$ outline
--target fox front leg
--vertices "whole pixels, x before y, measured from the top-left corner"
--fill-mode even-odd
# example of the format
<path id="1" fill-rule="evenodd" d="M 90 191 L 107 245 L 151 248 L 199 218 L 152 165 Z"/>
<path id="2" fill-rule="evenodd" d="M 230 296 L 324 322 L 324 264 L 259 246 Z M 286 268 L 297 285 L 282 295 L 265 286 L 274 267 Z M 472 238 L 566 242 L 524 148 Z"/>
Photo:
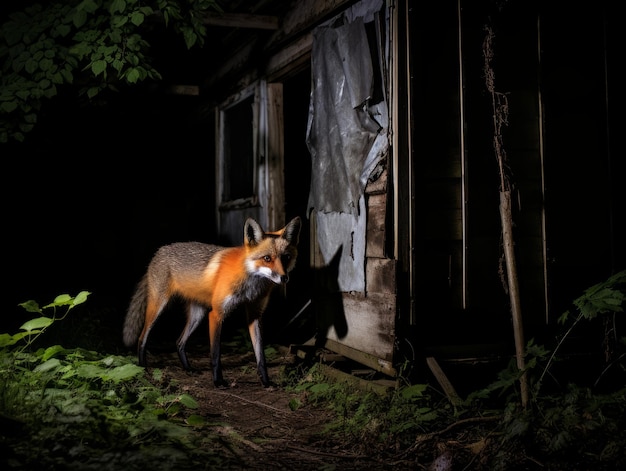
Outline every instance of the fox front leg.
<path id="1" fill-rule="evenodd" d="M 270 386 L 267 370 L 261 331 L 260 319 L 257 316 L 257 318 L 250 320 L 248 325 L 250 336 L 252 343 L 257 363 L 257 369 L 262 385 L 266 388 Z"/>
<path id="2" fill-rule="evenodd" d="M 215 387 L 224 387 L 228 386 L 227 382 L 224 380 L 223 375 L 221 361 L 221 333 L 223 318 L 223 316 L 215 310 L 209 312 L 209 327 L 210 347 L 210 351 L 212 366 L 213 379 Z"/>

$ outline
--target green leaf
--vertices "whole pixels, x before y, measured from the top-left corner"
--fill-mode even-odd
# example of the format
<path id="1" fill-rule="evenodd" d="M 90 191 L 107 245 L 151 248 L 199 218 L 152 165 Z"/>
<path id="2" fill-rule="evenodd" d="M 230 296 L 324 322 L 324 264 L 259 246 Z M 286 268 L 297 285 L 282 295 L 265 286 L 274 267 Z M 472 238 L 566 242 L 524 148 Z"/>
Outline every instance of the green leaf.
<path id="1" fill-rule="evenodd" d="M 52 67 L 54 64 L 54 63 L 51 59 L 47 58 L 43 58 L 39 63 L 39 68 L 43 71 L 49 71 Z"/>
<path id="2" fill-rule="evenodd" d="M 56 27 L 55 31 L 59 36 L 64 37 L 65 37 L 70 33 L 71 29 L 69 25 L 63 24 L 61 24 Z"/>
<path id="3" fill-rule="evenodd" d="M 0 342 L 0 346 L 8 346 L 13 345 L 22 339 L 29 336 L 38 334 L 41 331 L 35 330 L 37 331 L 24 332 L 20 332 L 13 335 L 6 334 L 2 334 L 4 339 Z M 8 342 L 5 344 L 2 342 Z"/>
<path id="4" fill-rule="evenodd" d="M 141 25 L 144 21 L 144 17 L 143 13 L 139 12 L 133 12 L 130 18 L 130 21 L 136 26 L 137 26 Z"/>
<path id="5" fill-rule="evenodd" d="M 77 9 L 83 11 L 90 13 L 94 13 L 98 8 L 98 4 L 93 0 L 83 0 L 83 2 L 77 6 Z"/>
<path id="6" fill-rule="evenodd" d="M 7 333 L 4 333 L 0 334 L 0 347 L 5 347 L 13 345 L 19 340 L 14 337 L 14 336 Z"/>
<path id="7" fill-rule="evenodd" d="M 73 16 L 72 21 L 76 29 L 80 28 L 86 23 L 87 19 L 87 14 L 85 11 L 77 9 L 74 15 Z"/>
<path id="8" fill-rule="evenodd" d="M 136 67 L 131 69 L 130 68 L 126 76 L 126 80 L 130 83 L 135 83 L 139 80 L 140 74 Z"/>
<path id="9" fill-rule="evenodd" d="M 325 392 L 329 390 L 330 386 L 328 383 L 318 383 L 311 386 L 310 391 L 316 393 L 320 393 Z"/>
<path id="10" fill-rule="evenodd" d="M 119 16 L 114 16 L 111 22 L 112 27 L 117 28 L 121 28 L 128 23 L 128 17 L 126 16 L 121 16 L 117 15 Z"/>
<path id="11" fill-rule="evenodd" d="M 403 398 L 408 399 L 412 399 L 419 398 L 423 397 L 423 392 L 427 389 L 427 385 L 423 384 L 415 384 L 402 389 L 400 393 Z"/>
<path id="12" fill-rule="evenodd" d="M 48 304 L 42 307 L 44 308 L 41 309 L 53 308 L 63 306 L 70 305 L 72 301 L 72 297 L 71 296 L 67 294 L 63 294 L 56 297 L 53 302 Z"/>
<path id="13" fill-rule="evenodd" d="M 124 0 L 113 0 L 109 8 L 110 13 L 114 14 L 114 13 L 118 12 L 122 13 L 125 10 L 126 6 L 126 1 Z"/>
<path id="14" fill-rule="evenodd" d="M 55 346 L 48 347 L 44 352 L 42 356 L 42 361 L 46 361 L 54 356 L 58 353 L 63 352 L 67 351 L 66 350 L 65 348 L 59 345 L 55 345 Z"/>
<path id="15" fill-rule="evenodd" d="M 205 424 L 206 422 L 205 418 L 199 415 L 195 414 L 193 414 L 188 417 L 185 421 L 188 425 L 195 426 L 200 426 Z"/>
<path id="16" fill-rule="evenodd" d="M 96 364 L 90 363 L 83 363 L 76 368 L 77 373 L 80 377 L 89 379 L 92 378 L 103 378 L 106 374 L 106 369 Z"/>
<path id="17" fill-rule="evenodd" d="M 198 38 L 196 33 L 193 29 L 189 28 L 185 28 L 183 31 L 183 34 L 187 49 L 191 49 L 196 42 Z"/>
<path id="18" fill-rule="evenodd" d="M 17 102 L 13 101 L 5 101 L 1 103 L 0 104 L 0 111 L 7 113 L 9 113 L 15 110 L 18 106 Z"/>
<path id="19" fill-rule="evenodd" d="M 97 76 L 106 71 L 107 62 L 104 60 L 95 60 L 91 65 L 92 72 L 93 72 L 95 76 Z"/>
<path id="20" fill-rule="evenodd" d="M 115 28 L 110 32 L 109 36 L 112 42 L 118 44 L 122 42 L 123 35 L 123 31 L 119 28 Z"/>
<path id="21" fill-rule="evenodd" d="M 87 299 L 91 292 L 85 291 L 80 291 L 73 300 L 73 306 L 78 305 L 84 303 Z"/>
<path id="22" fill-rule="evenodd" d="M 152 372 L 152 376 L 153 380 L 157 381 L 161 381 L 163 378 L 163 371 L 159 368 L 155 368 Z"/>
<path id="23" fill-rule="evenodd" d="M 27 73 L 32 74 L 39 68 L 39 62 L 32 58 L 25 62 L 25 69 Z"/>
<path id="24" fill-rule="evenodd" d="M 141 375 L 144 373 L 144 368 L 133 364 L 125 364 L 108 371 L 105 376 L 104 379 L 110 380 L 116 382 L 127 380 Z"/>
<path id="25" fill-rule="evenodd" d="M 198 408 L 198 404 L 196 400 L 191 396 L 187 394 L 183 394 L 178 398 L 180 402 L 184 405 L 189 408 L 195 409 Z"/>
<path id="26" fill-rule="evenodd" d="M 90 87 L 87 92 L 87 94 L 90 99 L 94 97 L 100 92 L 100 88 L 98 87 Z"/>
<path id="27" fill-rule="evenodd" d="M 21 326 L 20 329 L 33 333 L 32 331 L 36 329 L 42 329 L 49 326 L 53 323 L 53 319 L 48 317 L 41 317 L 32 319 Z"/>
<path id="28" fill-rule="evenodd" d="M 19 304 L 18 305 L 24 308 L 27 312 L 36 313 L 41 313 L 42 311 L 37 302 L 33 300 L 30 300 Z"/>
<path id="29" fill-rule="evenodd" d="M 52 358 L 37 366 L 34 370 L 36 372 L 40 372 L 38 373 L 54 370 L 60 367 L 61 365 L 61 361 L 55 358 Z"/>
<path id="30" fill-rule="evenodd" d="M 112 63 L 111 64 L 114 69 L 119 73 L 122 69 L 124 65 L 124 62 L 118 59 L 114 59 Z"/>
<path id="31" fill-rule="evenodd" d="M 73 83 L 73 75 L 71 71 L 72 70 L 65 69 L 61 69 L 60 72 L 63 77 L 67 83 Z"/>

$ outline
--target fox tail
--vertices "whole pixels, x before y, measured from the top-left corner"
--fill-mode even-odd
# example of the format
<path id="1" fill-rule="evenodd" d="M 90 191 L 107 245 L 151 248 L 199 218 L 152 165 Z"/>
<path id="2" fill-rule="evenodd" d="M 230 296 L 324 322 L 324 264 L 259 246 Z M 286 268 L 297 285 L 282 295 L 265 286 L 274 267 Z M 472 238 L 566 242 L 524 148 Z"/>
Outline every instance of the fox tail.
<path id="1" fill-rule="evenodd" d="M 123 332 L 123 340 L 125 345 L 129 348 L 135 346 L 143 327 L 147 303 L 147 289 L 148 285 L 147 280 L 147 274 L 142 277 L 142 278 L 138 284 L 129 305 L 124 323 Z"/>

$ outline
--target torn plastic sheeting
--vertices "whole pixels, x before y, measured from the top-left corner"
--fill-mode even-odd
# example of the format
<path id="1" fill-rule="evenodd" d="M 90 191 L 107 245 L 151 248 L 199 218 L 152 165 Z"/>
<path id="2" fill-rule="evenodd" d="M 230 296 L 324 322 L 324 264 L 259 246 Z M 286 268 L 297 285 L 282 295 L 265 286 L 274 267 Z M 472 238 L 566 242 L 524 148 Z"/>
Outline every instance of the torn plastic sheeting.
<path id="1" fill-rule="evenodd" d="M 308 206 L 322 212 L 344 212 L 358 215 L 358 201 L 364 189 L 361 183 L 361 177 L 371 148 L 382 127 L 371 117 L 367 106 L 372 90 L 373 76 L 370 50 L 362 18 L 358 18 L 351 23 L 334 28 L 329 26 L 317 27 L 313 34 L 312 61 L 313 89 L 311 95 L 307 140 L 312 162 L 311 187 Z"/>
<path id="2" fill-rule="evenodd" d="M 325 264 L 329 264 L 341 248 L 341 255 L 339 262 L 338 284 L 341 292 L 365 292 L 365 280 L 364 263 L 366 242 L 365 237 L 365 230 L 366 220 L 364 195 L 359 200 L 359 208 L 360 216 L 356 218 L 352 214 L 335 212 L 328 213 L 316 212 L 316 224 L 320 250 Z"/>

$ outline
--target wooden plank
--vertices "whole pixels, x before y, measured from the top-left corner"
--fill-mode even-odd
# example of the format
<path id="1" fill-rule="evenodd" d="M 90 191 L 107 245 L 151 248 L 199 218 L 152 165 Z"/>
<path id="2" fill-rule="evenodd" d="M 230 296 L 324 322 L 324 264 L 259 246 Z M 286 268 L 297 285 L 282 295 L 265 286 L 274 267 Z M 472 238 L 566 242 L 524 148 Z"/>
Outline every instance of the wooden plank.
<path id="1" fill-rule="evenodd" d="M 372 293 L 393 294 L 396 292 L 396 260 L 377 258 L 366 258 L 366 291 L 368 295 Z"/>
<path id="2" fill-rule="evenodd" d="M 173 85 L 169 88 L 169 92 L 176 95 L 199 96 L 200 94 L 200 87 L 196 85 Z"/>
<path id="3" fill-rule="evenodd" d="M 207 25 L 215 26 L 241 28 L 276 30 L 279 28 L 279 20 L 277 16 L 252 14 L 230 13 L 216 13 L 208 12 L 203 15 L 203 23 Z"/>
<path id="4" fill-rule="evenodd" d="M 367 364 L 373 368 L 378 369 L 382 368 L 386 370 L 392 369 L 395 335 L 396 299 L 394 295 L 363 296 L 358 294 L 342 293 L 340 308 L 343 312 L 334 312 L 331 317 L 327 312 L 322 313 L 326 318 L 327 338 L 343 345 L 348 349 L 348 353 L 331 348 L 334 352 L 343 354 L 361 363 L 363 358 L 359 359 L 349 355 L 357 355 L 361 351 L 364 356 L 373 358 L 374 366 Z M 385 363 L 383 368 L 377 363 Z"/>
<path id="5" fill-rule="evenodd" d="M 329 19 L 354 2 L 354 0 L 302 0 L 292 3 L 292 7 L 283 17 L 281 26 L 272 36 L 265 48 L 274 48 L 279 43 L 283 42 L 289 38 L 311 29 L 324 20 Z"/>
<path id="6" fill-rule="evenodd" d="M 310 66 L 310 57 L 312 46 L 312 34 L 308 33 L 290 43 L 271 56 L 268 60 L 265 68 L 265 72 L 268 81 L 274 81 L 289 75 L 289 71 Z"/>
<path id="7" fill-rule="evenodd" d="M 366 257 L 372 257 L 385 258 L 384 248 L 385 246 L 385 235 L 386 203 L 387 201 L 386 194 L 376 194 L 367 196 L 367 217 L 366 240 Z"/>
<path id="8" fill-rule="evenodd" d="M 434 375 L 439 384 L 450 401 L 454 405 L 460 404 L 462 401 L 460 397 L 451 383 L 443 371 L 434 357 L 427 357 L 426 360 L 427 364 Z"/>
<path id="9" fill-rule="evenodd" d="M 348 358 L 394 378 L 397 376 L 397 372 L 390 361 L 387 361 L 375 356 L 351 347 L 332 339 L 327 339 L 324 345 L 325 348 L 327 348 Z"/>
<path id="10" fill-rule="evenodd" d="M 259 39 L 253 32 L 248 40 L 229 55 L 229 60 L 219 66 L 216 71 L 207 78 L 205 86 L 210 87 L 227 78 L 233 74 L 248 70 L 250 63 L 257 63 L 259 51 L 263 54 L 272 55 L 268 60 L 265 73 L 268 77 L 272 76 L 273 81 L 284 69 L 309 60 L 312 41 L 311 36 L 311 30 L 322 21 L 336 15 L 345 7 L 354 2 L 354 0 L 304 0 L 294 3 L 291 9 L 284 16 L 277 29 L 272 33 L 272 37 L 259 47 Z M 254 68 L 239 78 L 238 86 L 244 86 L 248 85 L 258 78 L 258 69 Z M 272 23 L 260 23 L 257 27 Z M 252 18 L 248 24 L 253 25 Z M 245 26 L 242 20 L 241 27 Z"/>
<path id="11" fill-rule="evenodd" d="M 375 392 L 380 395 L 385 395 L 397 387 L 397 383 L 388 380 L 386 381 L 371 381 L 363 379 L 341 371 L 325 364 L 320 364 L 320 367 L 322 374 L 338 382 L 342 382 L 350 384 L 362 390 Z"/>
<path id="12" fill-rule="evenodd" d="M 284 133 L 283 110 L 283 83 L 267 83 L 267 169 L 268 173 L 267 180 L 267 200 L 266 205 L 268 213 L 267 217 L 268 221 L 267 225 L 272 231 L 284 226 L 286 222 L 285 216 L 284 163 Z"/>
<path id="13" fill-rule="evenodd" d="M 376 194 L 386 194 L 387 190 L 387 184 L 388 172 L 386 167 L 379 176 L 374 180 L 368 180 L 367 185 L 366 183 L 365 193 L 369 195 Z"/>

